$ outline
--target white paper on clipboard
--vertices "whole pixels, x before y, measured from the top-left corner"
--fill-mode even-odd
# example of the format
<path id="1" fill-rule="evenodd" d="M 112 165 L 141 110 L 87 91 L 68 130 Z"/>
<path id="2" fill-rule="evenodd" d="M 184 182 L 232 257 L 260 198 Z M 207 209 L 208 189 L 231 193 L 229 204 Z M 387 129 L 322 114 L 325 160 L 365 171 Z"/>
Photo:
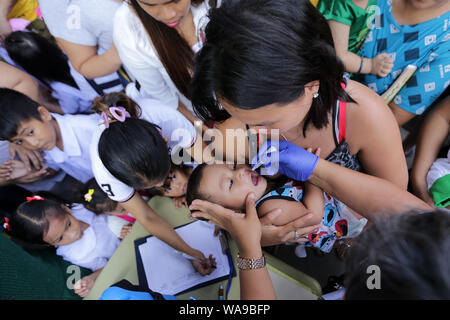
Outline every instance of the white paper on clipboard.
<path id="1" fill-rule="evenodd" d="M 193 248 L 199 250 L 207 257 L 211 254 L 216 259 L 217 267 L 210 275 L 202 276 L 195 270 L 189 260 L 185 258 L 164 242 L 153 236 L 146 238 L 147 241 L 139 245 L 138 247 L 148 285 L 151 290 L 161 293 L 175 295 L 198 285 L 220 279 L 226 277 L 230 274 L 230 268 L 226 254 L 222 252 L 222 248 L 219 237 L 214 237 L 214 225 L 203 221 L 197 221 L 175 229 L 175 230 L 185 242 Z"/>

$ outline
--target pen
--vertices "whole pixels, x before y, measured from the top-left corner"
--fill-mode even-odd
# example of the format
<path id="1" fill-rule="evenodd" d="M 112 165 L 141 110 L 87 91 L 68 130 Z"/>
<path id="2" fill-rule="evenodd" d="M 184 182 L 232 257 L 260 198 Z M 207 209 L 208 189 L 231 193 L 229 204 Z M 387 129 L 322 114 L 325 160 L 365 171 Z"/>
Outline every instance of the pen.
<path id="1" fill-rule="evenodd" d="M 218 296 L 219 294 L 219 300 L 224 300 L 224 292 L 223 285 L 220 285 L 219 287 L 219 291 Z"/>
<path id="2" fill-rule="evenodd" d="M 189 255 L 183 252 L 180 252 L 176 250 L 174 250 L 175 252 L 180 254 L 187 259 L 192 260 L 198 262 L 202 264 L 206 263 L 205 262 L 199 259 Z M 216 267 L 217 266 L 211 265 L 211 267 L 215 269 Z"/>

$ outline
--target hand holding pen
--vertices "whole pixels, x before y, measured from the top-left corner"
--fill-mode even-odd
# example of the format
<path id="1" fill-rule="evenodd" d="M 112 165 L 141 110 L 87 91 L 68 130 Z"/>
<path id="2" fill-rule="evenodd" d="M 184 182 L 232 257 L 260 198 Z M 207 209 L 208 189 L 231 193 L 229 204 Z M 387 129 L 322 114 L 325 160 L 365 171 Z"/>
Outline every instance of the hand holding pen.
<path id="1" fill-rule="evenodd" d="M 202 275 L 207 275 L 212 273 L 216 268 L 216 259 L 210 254 L 208 258 L 205 258 L 203 254 L 199 251 L 200 255 L 204 258 L 200 259 L 182 252 L 177 251 L 177 252 L 190 261 L 193 266 L 196 270 L 198 272 Z"/>

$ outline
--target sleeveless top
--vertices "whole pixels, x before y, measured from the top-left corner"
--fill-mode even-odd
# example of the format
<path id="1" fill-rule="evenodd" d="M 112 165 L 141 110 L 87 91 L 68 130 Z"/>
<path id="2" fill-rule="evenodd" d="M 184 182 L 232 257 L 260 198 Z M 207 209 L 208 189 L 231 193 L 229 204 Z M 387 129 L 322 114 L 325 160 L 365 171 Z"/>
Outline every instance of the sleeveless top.
<path id="1" fill-rule="evenodd" d="M 346 141 L 346 102 L 338 100 L 332 114 L 333 121 L 333 134 L 336 147 L 330 155 L 325 159 L 331 162 L 356 171 L 362 171 L 362 166 L 357 156 L 350 153 L 349 147 Z M 259 148 L 259 135 L 251 132 L 249 127 L 246 123 L 246 128 L 248 137 L 250 153 L 257 152 Z M 345 82 L 341 84 L 345 90 L 347 78 L 344 78 Z"/>
<path id="2" fill-rule="evenodd" d="M 358 155 L 351 155 L 348 144 L 345 139 L 346 139 L 346 101 L 337 101 L 335 109 L 333 111 L 333 130 L 336 147 L 330 155 L 325 159 L 331 162 L 356 171 L 362 171 L 362 166 L 357 156 Z"/>

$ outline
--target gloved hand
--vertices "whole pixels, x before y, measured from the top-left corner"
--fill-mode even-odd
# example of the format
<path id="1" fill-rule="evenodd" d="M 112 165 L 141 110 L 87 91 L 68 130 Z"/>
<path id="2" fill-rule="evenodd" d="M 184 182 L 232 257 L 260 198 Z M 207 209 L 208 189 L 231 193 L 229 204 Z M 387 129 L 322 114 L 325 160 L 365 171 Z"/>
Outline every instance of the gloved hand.
<path id="1" fill-rule="evenodd" d="M 174 296 L 170 295 L 164 295 L 153 291 L 149 289 L 142 286 L 138 286 L 132 285 L 128 280 L 122 280 L 117 283 L 106 289 L 103 293 L 99 300 L 178 300 L 178 298 Z"/>
<path id="2" fill-rule="evenodd" d="M 252 167 L 261 159 L 264 163 L 261 168 L 261 174 L 266 175 L 273 175 L 277 173 L 282 174 L 296 181 L 306 181 L 309 177 L 317 164 L 319 157 L 288 141 L 275 141 L 267 140 L 262 146 L 259 151 L 257 156 L 252 159 L 251 163 Z M 265 155 L 263 154 L 273 146 L 277 148 L 278 152 L 274 151 Z"/>

